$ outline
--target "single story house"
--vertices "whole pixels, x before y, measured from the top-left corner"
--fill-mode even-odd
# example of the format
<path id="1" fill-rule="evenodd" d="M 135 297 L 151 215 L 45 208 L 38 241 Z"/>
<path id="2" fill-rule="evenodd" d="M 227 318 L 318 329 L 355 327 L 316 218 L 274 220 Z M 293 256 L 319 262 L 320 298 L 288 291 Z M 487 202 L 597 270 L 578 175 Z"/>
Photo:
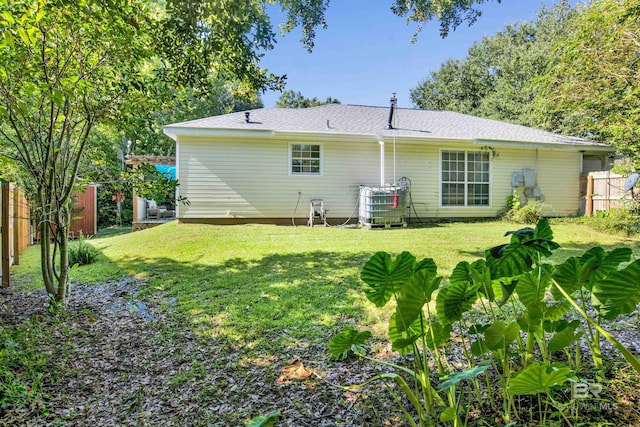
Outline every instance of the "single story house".
<path id="1" fill-rule="evenodd" d="M 527 199 L 544 200 L 552 216 L 572 216 L 578 213 L 580 202 L 579 190 L 581 174 L 606 169 L 613 151 L 610 146 L 581 138 L 568 137 L 523 126 L 452 112 L 397 108 L 393 99 L 391 107 L 379 107 L 333 104 L 303 109 L 266 108 L 211 117 L 164 126 L 164 132 L 176 141 L 176 164 L 179 194 L 187 198 L 191 204 L 178 206 L 177 218 L 182 222 L 230 224 L 235 223 L 305 223 L 309 215 L 309 204 L 312 199 L 321 199 L 332 224 L 359 217 L 356 210 L 362 186 L 409 186 L 412 218 L 467 218 L 494 217 L 505 208 L 507 196 L 516 189 Z"/>

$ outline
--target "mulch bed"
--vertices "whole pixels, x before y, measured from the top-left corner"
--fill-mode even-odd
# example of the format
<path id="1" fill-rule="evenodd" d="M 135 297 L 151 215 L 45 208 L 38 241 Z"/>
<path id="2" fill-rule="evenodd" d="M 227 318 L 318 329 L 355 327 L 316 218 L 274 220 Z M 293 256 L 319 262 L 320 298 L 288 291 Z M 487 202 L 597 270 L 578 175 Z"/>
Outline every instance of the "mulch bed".
<path id="1" fill-rule="evenodd" d="M 46 368 L 53 375 L 43 382 L 42 398 L 26 406 L 0 409 L 0 426 L 240 426 L 253 417 L 280 411 L 280 426 L 323 426 L 346 425 L 360 426 L 405 425 L 398 418 L 389 399 L 379 400 L 366 394 L 346 391 L 340 385 L 362 382 L 375 374 L 371 366 L 356 360 L 327 364 L 326 346 L 311 346 L 298 354 L 284 354 L 279 358 L 246 358 L 242 348 L 194 336 L 166 306 L 172 304 L 171 300 L 139 301 L 136 296 L 142 283 L 129 278 L 96 286 L 74 286 L 65 313 L 52 318 L 46 308 L 48 301 L 44 291 L 24 292 L 7 289 L 0 290 L 0 322 L 4 325 L 18 324 L 26 319 L 46 324 L 41 351 L 47 355 Z M 164 301 L 165 309 L 159 308 Z"/>
<path id="2" fill-rule="evenodd" d="M 344 385 L 362 383 L 378 372 L 371 364 L 355 359 L 339 362 L 329 362 L 325 344 L 313 344 L 297 350 L 285 349 L 281 355 L 260 357 L 229 340 L 196 336 L 187 320 L 176 315 L 171 308 L 173 301 L 160 295 L 142 301 L 137 295 L 145 283 L 129 278 L 96 286 L 74 285 L 69 303 L 63 313 L 53 314 L 47 310 L 48 301 L 44 291 L 26 292 L 9 289 L 0 289 L 0 323 L 6 327 L 23 325 L 26 320 L 39 323 L 44 331 L 38 352 L 46 357 L 46 369 L 41 396 L 27 405 L 0 409 L 0 426 L 243 426 L 250 418 L 278 411 L 280 416 L 279 426 L 405 426 L 399 410 L 380 382 L 359 391 L 345 391 Z M 618 425 L 640 425 L 638 376 L 631 372 L 631 380 L 615 382 L 618 389 L 609 390 L 625 405 L 604 417 L 616 416 Z M 615 334 L 634 351 L 638 341 L 637 325 L 631 328 L 621 327 Z M 490 420 L 493 414 L 482 414 Z"/>

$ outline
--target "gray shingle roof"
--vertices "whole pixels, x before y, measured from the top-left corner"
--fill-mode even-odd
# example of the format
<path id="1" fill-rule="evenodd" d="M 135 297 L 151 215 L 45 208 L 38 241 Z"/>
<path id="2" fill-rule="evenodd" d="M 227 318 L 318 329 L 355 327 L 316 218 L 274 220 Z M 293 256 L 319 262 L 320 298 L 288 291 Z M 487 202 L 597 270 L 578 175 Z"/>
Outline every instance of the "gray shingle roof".
<path id="1" fill-rule="evenodd" d="M 393 122 L 394 130 L 386 130 L 390 107 L 378 107 L 337 104 L 330 104 L 306 109 L 268 108 L 250 110 L 250 123 L 245 123 L 245 111 L 195 120 L 165 126 L 165 132 L 170 135 L 197 129 L 202 131 L 231 130 L 251 131 L 256 130 L 279 132 L 311 132 L 323 134 L 337 133 L 342 134 L 385 136 L 413 137 L 428 139 L 439 139 L 478 140 L 571 145 L 601 146 L 605 145 L 580 138 L 565 136 L 524 126 L 447 111 L 436 111 L 400 108 L 396 109 Z"/>

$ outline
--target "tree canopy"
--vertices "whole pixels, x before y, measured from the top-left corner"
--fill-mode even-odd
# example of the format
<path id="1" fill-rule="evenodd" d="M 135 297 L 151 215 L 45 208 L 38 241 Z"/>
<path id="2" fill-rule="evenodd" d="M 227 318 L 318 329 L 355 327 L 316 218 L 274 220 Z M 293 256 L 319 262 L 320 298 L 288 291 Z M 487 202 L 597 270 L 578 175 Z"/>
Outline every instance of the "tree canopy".
<path id="1" fill-rule="evenodd" d="M 418 108 L 450 110 L 536 127 L 569 135 L 587 137 L 612 144 L 631 159 L 631 168 L 640 169 L 640 75 L 637 58 L 640 54 L 640 7 L 636 0 L 596 0 L 585 6 L 573 7 L 565 0 L 550 8 L 543 8 L 535 21 L 506 26 L 502 31 L 473 45 L 464 60 L 450 60 L 411 90 L 410 97 Z"/>
<path id="2" fill-rule="evenodd" d="M 640 169 L 640 70 L 637 63 L 640 53 L 640 6 L 636 0 L 598 0 L 573 21 L 568 35 L 556 47 L 555 54 L 558 58 L 555 64 L 543 77 L 540 82 L 541 90 L 536 99 L 536 112 L 541 124 L 550 130 L 577 135 L 586 135 L 598 140 L 611 143 L 631 159 L 633 168 Z"/>
<path id="3" fill-rule="evenodd" d="M 122 135 L 123 144 L 122 148 L 126 154 L 157 155 L 175 155 L 175 142 L 162 133 L 162 125 L 249 109 L 261 108 L 263 104 L 256 91 L 236 91 L 239 83 L 217 79 L 211 76 L 196 87 L 177 87 L 166 82 L 150 81 L 147 85 L 147 91 L 151 96 L 131 99 L 127 107 L 128 112 L 115 124 Z"/>
<path id="4" fill-rule="evenodd" d="M 337 98 L 327 97 L 323 102 L 315 97 L 309 98 L 304 97 L 302 93 L 290 90 L 283 92 L 276 103 L 276 107 L 285 108 L 306 108 L 329 104 L 340 104 L 340 102 Z"/>
<path id="5" fill-rule="evenodd" d="M 148 50 L 150 39 L 141 31 L 143 4 L 137 1 L 111 1 L 109 5 L 87 0 L 66 3 L 61 7 L 59 3 L 41 0 L 21 3 L 0 3 L 0 11 L 4 19 L 0 21 L 0 114 L 3 124 L 0 128 L 2 155 L 15 160 L 21 167 L 20 179 L 32 201 L 41 240 L 42 272 L 45 286 L 52 299 L 62 301 L 66 298 L 68 278 L 67 237 L 70 218 L 70 201 L 83 153 L 97 124 L 114 117 L 120 103 L 135 84 L 135 66 Z M 51 247 L 50 234 L 54 239 Z"/>
<path id="6" fill-rule="evenodd" d="M 270 76 L 258 66 L 259 51 L 272 46 L 273 34 L 262 2 L 226 2 L 214 0 L 198 3 L 176 0 L 160 3 L 144 0 L 79 0 L 74 2 L 39 0 L 21 2 L 0 1 L 0 148 L 3 159 L 12 159 L 19 167 L 12 178 L 20 181 L 33 203 L 41 244 L 42 275 L 47 292 L 57 302 L 67 298 L 69 275 L 67 236 L 71 217 L 70 204 L 81 166 L 91 165 L 85 153 L 99 153 L 100 140 L 108 153 L 108 140 L 98 135 L 114 135 L 113 128 L 138 140 L 136 132 L 148 132 L 143 141 L 149 146 L 158 139 L 153 127 L 139 124 L 154 117 L 187 119 L 190 112 L 222 112 L 241 98 L 226 97 L 229 88 L 220 81 L 235 81 L 231 94 L 243 94 L 245 102 L 253 102 L 250 97 L 259 89 L 278 86 L 281 79 Z M 303 25 L 317 25 L 303 0 L 283 1 L 283 6 L 290 7 L 290 21 L 297 17 Z M 324 14 L 323 1 L 311 4 L 320 14 Z M 117 138 L 110 146 L 121 146 L 127 142 Z"/>
<path id="7" fill-rule="evenodd" d="M 486 2 L 496 1 L 500 4 L 501 0 L 438 0 L 426 1 L 396 0 L 392 6 L 392 10 L 396 15 L 406 17 L 408 21 L 413 21 L 419 24 L 417 34 L 425 23 L 437 19 L 440 23 L 440 34 L 443 38 L 448 36 L 449 32 L 455 30 L 458 26 L 465 22 L 472 26 L 481 15 L 481 11 L 477 6 Z"/>
<path id="8" fill-rule="evenodd" d="M 536 79 L 546 73 L 557 59 L 551 54 L 557 41 L 566 38 L 569 28 L 567 24 L 576 13 L 565 0 L 551 8 L 543 8 L 535 21 L 505 26 L 503 30 L 492 36 L 487 36 L 472 46 L 463 60 L 448 60 L 437 70 L 411 90 L 410 95 L 413 103 L 420 108 L 454 111 L 527 125 L 535 125 L 535 119 L 531 115 L 531 106 L 539 89 Z"/>

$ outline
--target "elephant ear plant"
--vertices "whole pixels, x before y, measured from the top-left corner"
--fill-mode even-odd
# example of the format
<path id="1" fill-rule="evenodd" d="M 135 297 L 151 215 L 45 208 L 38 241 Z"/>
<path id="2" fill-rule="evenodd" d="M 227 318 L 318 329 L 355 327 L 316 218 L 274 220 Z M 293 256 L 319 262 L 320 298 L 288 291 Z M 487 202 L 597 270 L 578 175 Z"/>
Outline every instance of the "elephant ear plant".
<path id="1" fill-rule="evenodd" d="M 345 358 L 351 352 L 374 363 L 386 366 L 384 371 L 354 389 L 376 381 L 396 383 L 399 389 L 389 384 L 387 388 L 413 427 L 447 423 L 455 426 L 468 425 L 475 408 L 501 414 L 505 425 L 518 421 L 531 402 L 525 395 L 536 396 L 538 411 L 535 422 L 560 422 L 573 426 L 578 416 L 566 400 L 566 383 L 593 371 L 585 370 L 578 341 L 584 338 L 590 351 L 596 372 L 601 372 L 600 336 L 605 336 L 640 373 L 640 361 L 603 329 L 602 322 L 633 311 L 640 300 L 640 260 L 629 263 L 632 251 L 618 248 L 608 252 L 600 248 L 594 248 L 555 267 L 544 262 L 558 248 L 547 220 L 540 220 L 535 229 L 527 228 L 507 233 L 510 242 L 487 250 L 484 258 L 472 262 L 460 261 L 446 281 L 438 275 L 436 263 L 430 257 L 419 261 L 407 251 L 394 258 L 386 252 L 375 253 L 364 266 L 361 272 L 365 295 L 377 308 L 393 303 L 396 308 L 389 320 L 388 334 L 393 350 L 408 357 L 409 365 L 368 357 L 366 343 L 371 334 L 350 329 L 332 338 L 329 344 L 330 353 L 337 359 Z M 597 314 L 596 320 L 587 315 L 587 305 L 591 305 Z M 405 408 L 400 397 L 403 393 L 410 406 Z"/>

